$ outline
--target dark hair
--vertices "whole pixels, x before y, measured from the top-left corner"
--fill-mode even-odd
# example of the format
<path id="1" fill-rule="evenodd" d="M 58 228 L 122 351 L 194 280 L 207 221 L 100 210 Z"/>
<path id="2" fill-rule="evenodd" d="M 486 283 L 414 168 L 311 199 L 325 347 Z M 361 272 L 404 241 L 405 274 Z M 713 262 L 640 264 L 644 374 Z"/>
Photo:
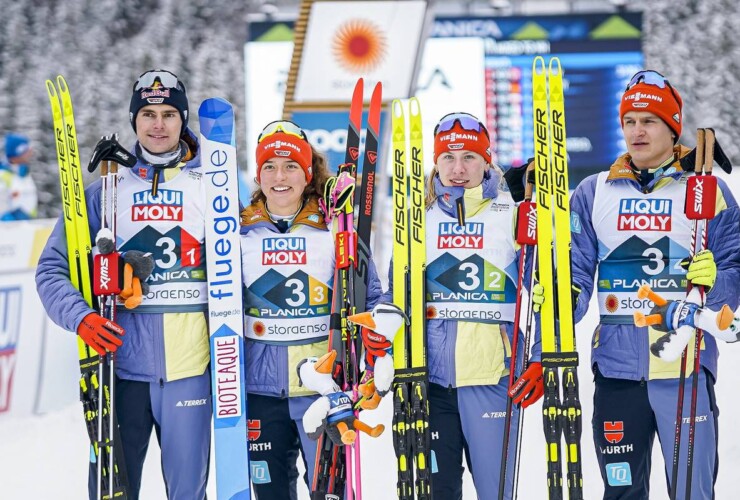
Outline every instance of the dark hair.
<path id="1" fill-rule="evenodd" d="M 331 175 L 325 155 L 317 151 L 315 147 L 311 144 L 312 154 L 312 171 L 313 173 L 311 182 L 305 188 L 303 194 L 303 201 L 313 196 L 320 198 L 323 196 L 324 186 Z M 254 204 L 260 201 L 265 202 L 266 197 L 260 186 L 252 193 L 251 204 Z"/>

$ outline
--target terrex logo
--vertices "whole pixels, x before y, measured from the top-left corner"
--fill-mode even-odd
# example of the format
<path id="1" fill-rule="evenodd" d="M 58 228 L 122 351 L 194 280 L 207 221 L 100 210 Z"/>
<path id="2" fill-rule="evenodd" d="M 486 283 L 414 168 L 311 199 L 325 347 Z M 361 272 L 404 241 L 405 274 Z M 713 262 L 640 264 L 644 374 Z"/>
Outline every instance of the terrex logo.
<path id="1" fill-rule="evenodd" d="M 132 217 L 132 221 L 183 221 L 183 193 L 179 191 L 160 189 L 155 197 L 148 191 L 135 192 L 133 196 Z"/>
<path id="2" fill-rule="evenodd" d="M 305 238 L 301 237 L 285 237 L 281 238 L 267 238 L 263 240 L 262 261 L 262 265 L 299 265 L 306 264 L 307 260 Z"/>
<path id="3" fill-rule="evenodd" d="M 479 249 L 483 248 L 483 223 L 466 223 L 465 226 L 460 226 L 456 223 L 452 222 L 444 222 L 439 224 L 438 248 L 442 249 L 457 248 L 464 248 Z"/>
<path id="4" fill-rule="evenodd" d="M 659 199 L 651 200 L 630 198 L 621 200 L 619 206 L 617 229 L 620 231 L 671 231 L 671 211 L 672 201 L 668 199 Z"/>

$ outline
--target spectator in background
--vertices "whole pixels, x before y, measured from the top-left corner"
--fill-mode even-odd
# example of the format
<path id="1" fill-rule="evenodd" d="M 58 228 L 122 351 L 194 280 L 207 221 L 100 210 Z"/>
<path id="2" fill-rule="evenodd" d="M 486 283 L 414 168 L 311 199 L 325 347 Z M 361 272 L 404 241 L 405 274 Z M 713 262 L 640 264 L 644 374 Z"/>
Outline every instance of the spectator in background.
<path id="1" fill-rule="evenodd" d="M 36 217 L 38 201 L 36 185 L 29 173 L 28 162 L 33 154 L 29 139 L 22 135 L 10 133 L 5 137 L 5 161 L 0 161 L 0 220 L 4 221 L 21 220 L 27 220 Z"/>

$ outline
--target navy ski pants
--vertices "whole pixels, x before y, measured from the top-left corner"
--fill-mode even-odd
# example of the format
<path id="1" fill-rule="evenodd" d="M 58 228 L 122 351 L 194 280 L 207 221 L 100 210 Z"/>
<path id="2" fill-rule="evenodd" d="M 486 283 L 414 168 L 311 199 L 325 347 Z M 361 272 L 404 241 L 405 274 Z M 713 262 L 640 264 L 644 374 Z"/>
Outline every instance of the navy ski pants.
<path id="1" fill-rule="evenodd" d="M 302 417 L 310 404 L 318 398 L 315 396 L 285 398 L 248 393 L 249 431 L 249 447 L 251 478 L 255 498 L 270 500 L 296 500 L 299 472 L 297 466 L 297 460 L 300 453 L 307 472 L 304 476 L 304 482 L 310 490 L 316 453 L 316 441 L 310 440 L 303 430 Z"/>
<path id="2" fill-rule="evenodd" d="M 595 379 L 594 410 L 592 422 L 595 448 L 605 490 L 603 499 L 608 500 L 642 500 L 650 497 L 649 491 L 652 445 L 657 432 L 665 464 L 666 482 L 670 483 L 672 471 L 678 386 L 678 379 L 636 381 L 603 377 L 596 368 Z M 692 478 L 692 499 L 710 500 L 714 498 L 714 484 L 716 479 L 718 463 L 717 446 L 717 418 L 719 413 L 716 403 L 712 376 L 702 368 L 699 376 Z M 686 376 L 683 418 L 680 450 L 677 499 L 685 499 L 687 449 L 691 394 L 691 375 Z"/>

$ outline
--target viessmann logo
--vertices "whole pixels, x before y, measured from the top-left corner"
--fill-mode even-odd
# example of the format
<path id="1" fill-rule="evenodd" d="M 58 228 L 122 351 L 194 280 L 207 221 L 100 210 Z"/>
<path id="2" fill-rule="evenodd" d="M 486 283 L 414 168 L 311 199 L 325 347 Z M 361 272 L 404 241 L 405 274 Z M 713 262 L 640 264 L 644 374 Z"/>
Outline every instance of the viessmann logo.
<path id="1" fill-rule="evenodd" d="M 657 199 L 651 200 L 630 198 L 620 200 L 617 225 L 618 231 L 659 231 L 666 232 L 671 230 L 671 213 L 672 201 L 669 199 Z"/>
<path id="2" fill-rule="evenodd" d="M 151 191 L 143 191 L 134 193 L 133 198 L 132 217 L 132 221 L 183 221 L 183 193 L 179 191 L 160 189 L 156 196 L 152 196 Z"/>

